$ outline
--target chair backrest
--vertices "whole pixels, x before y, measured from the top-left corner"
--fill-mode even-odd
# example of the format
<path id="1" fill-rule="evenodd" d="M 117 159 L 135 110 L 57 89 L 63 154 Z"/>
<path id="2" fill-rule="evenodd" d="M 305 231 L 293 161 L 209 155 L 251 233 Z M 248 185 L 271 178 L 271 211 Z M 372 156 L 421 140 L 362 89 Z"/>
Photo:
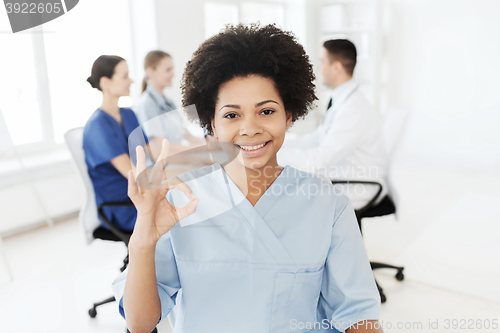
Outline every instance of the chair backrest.
<path id="1" fill-rule="evenodd" d="M 383 123 L 383 133 L 385 146 L 389 156 L 389 159 L 391 162 L 397 147 L 399 146 L 402 141 L 403 134 L 405 131 L 408 120 L 409 114 L 409 109 L 405 108 L 390 108 L 387 112 L 384 118 Z"/>
<path id="2" fill-rule="evenodd" d="M 93 231 L 101 225 L 98 216 L 93 186 L 90 178 L 85 160 L 85 154 L 83 148 L 83 127 L 68 130 L 64 135 L 65 140 L 68 147 L 73 158 L 73 164 L 79 175 L 84 185 L 86 192 L 85 200 L 79 214 L 79 221 L 84 230 L 84 233 L 87 244 L 89 244 L 94 240 Z"/>
<path id="3" fill-rule="evenodd" d="M 383 133 L 385 146 L 388 154 L 388 164 L 387 179 L 386 179 L 389 192 L 397 209 L 399 205 L 400 199 L 392 180 L 392 170 L 396 153 L 401 146 L 407 126 L 409 115 L 410 113 L 408 108 L 389 108 L 385 116 L 383 123 Z M 396 217 L 398 217 L 398 211 L 396 208 Z"/>

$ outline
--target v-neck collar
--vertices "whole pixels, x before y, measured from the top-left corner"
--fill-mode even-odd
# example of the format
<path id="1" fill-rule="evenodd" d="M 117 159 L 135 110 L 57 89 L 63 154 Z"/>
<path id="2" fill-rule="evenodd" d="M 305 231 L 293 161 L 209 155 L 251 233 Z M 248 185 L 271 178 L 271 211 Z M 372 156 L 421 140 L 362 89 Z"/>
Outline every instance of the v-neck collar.
<path id="1" fill-rule="evenodd" d="M 278 176 L 262 195 L 254 206 L 249 201 L 219 163 L 213 165 L 216 172 L 220 169 L 221 177 L 214 177 L 217 183 L 223 182 L 223 184 L 218 184 L 222 187 L 227 187 L 228 194 L 232 202 L 236 205 L 243 203 L 246 205 L 251 207 L 257 211 L 262 218 L 275 203 L 277 199 L 286 194 L 285 190 L 288 183 L 290 183 L 290 179 L 289 174 L 290 168 L 287 164 Z M 238 202 L 235 204 L 234 201 Z"/>
<path id="2" fill-rule="evenodd" d="M 241 222 L 245 221 L 261 242 L 262 246 L 267 250 L 272 257 L 275 263 L 282 264 L 294 264 L 294 261 L 283 244 L 270 225 L 274 221 L 266 221 L 265 215 L 278 199 L 283 197 L 283 192 L 287 195 L 285 188 L 294 178 L 289 176 L 290 167 L 286 166 L 266 191 L 259 199 L 255 206 L 252 205 L 239 189 L 233 181 L 219 164 L 213 165 L 214 171 L 211 175 L 217 185 L 221 187 L 232 203 L 234 210 L 238 212 L 242 217 Z"/>
<path id="3" fill-rule="evenodd" d="M 121 124 L 111 115 L 102 109 L 100 108 L 98 108 L 98 110 L 105 114 L 107 117 L 111 119 L 117 124 L 121 127 L 124 127 L 124 119 L 122 111 L 122 108 L 119 108 L 120 117 L 122 121 L 122 124 Z"/>

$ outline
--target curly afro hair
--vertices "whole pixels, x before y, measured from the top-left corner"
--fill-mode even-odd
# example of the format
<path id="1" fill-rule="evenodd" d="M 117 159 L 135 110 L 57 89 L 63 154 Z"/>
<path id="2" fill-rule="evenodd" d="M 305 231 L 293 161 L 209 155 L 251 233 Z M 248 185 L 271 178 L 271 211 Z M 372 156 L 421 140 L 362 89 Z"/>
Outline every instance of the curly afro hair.
<path id="1" fill-rule="evenodd" d="M 198 115 L 188 113 L 188 118 L 193 121 L 199 121 L 202 128 L 206 130 L 208 134 L 213 134 L 211 123 L 215 113 L 215 106 L 220 86 L 236 77 L 245 77 L 249 75 L 259 75 L 273 80 L 277 90 L 284 103 L 285 111 L 292 113 L 292 122 L 306 115 L 316 99 L 314 82 L 315 78 L 309 58 L 292 33 L 281 30 L 273 24 L 261 27 L 257 24 L 244 25 L 240 24 L 236 26 L 228 25 L 218 34 L 211 37 L 201 44 L 188 62 L 182 78 L 182 103 L 184 107 L 195 104 Z"/>

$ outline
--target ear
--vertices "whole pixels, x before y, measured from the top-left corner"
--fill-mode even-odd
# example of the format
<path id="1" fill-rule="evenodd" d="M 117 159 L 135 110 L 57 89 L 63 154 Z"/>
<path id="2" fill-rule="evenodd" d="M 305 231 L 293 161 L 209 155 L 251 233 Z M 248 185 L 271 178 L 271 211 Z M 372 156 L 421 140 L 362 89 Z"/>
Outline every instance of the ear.
<path id="1" fill-rule="evenodd" d="M 291 112 L 286 112 L 287 117 L 286 120 L 286 130 L 288 130 L 290 128 L 292 121 L 293 116 Z"/>
<path id="2" fill-rule="evenodd" d="M 148 78 L 150 79 L 154 72 L 154 69 L 151 67 L 149 67 L 145 69 L 145 73 Z"/>
<path id="3" fill-rule="evenodd" d="M 213 131 L 215 139 L 216 138 L 218 138 L 215 127 L 214 119 L 212 119 L 211 122 L 212 131 Z"/>
<path id="4" fill-rule="evenodd" d="M 341 62 L 337 60 L 335 62 L 334 60 L 333 67 L 336 73 L 338 73 L 345 70 Z"/>
<path id="5" fill-rule="evenodd" d="M 109 85 L 110 79 L 108 77 L 104 76 L 102 76 L 99 81 L 99 86 L 101 89 L 102 90 L 107 89 L 108 85 Z"/>

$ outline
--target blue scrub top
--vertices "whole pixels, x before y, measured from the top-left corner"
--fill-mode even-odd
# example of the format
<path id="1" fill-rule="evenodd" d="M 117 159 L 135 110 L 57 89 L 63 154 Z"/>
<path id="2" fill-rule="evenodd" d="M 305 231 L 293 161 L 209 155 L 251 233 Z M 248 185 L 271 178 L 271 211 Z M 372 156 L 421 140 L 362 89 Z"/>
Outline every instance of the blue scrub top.
<path id="1" fill-rule="evenodd" d="M 125 154 L 129 155 L 129 150 L 128 137 L 133 130 L 140 126 L 134 112 L 130 109 L 124 108 L 120 108 L 120 112 L 122 120 L 121 126 L 112 116 L 100 109 L 97 109 L 90 118 L 85 126 L 83 136 L 83 146 L 88 172 L 93 184 L 97 206 L 105 202 L 120 201 L 130 200 L 127 194 L 128 180 L 109 162 L 114 158 L 120 155 Z M 134 227 L 137 213 L 134 206 L 127 206 L 123 207 L 105 207 L 104 213 L 111 223 L 123 230 L 128 231 L 132 231 Z M 135 161 L 135 156 L 131 156 L 131 160 Z"/>
<path id="2" fill-rule="evenodd" d="M 353 209 L 347 196 L 337 194 L 333 185 L 328 181 L 287 166 L 254 206 L 247 199 L 218 163 L 179 176 L 199 199 L 195 213 L 181 220 L 166 234 L 161 237 L 156 246 L 155 263 L 158 291 L 161 303 L 161 319 L 165 318 L 174 305 L 178 308 L 174 333 L 217 332 L 263 333 L 268 332 L 342 332 L 359 321 L 379 319 L 380 299 Z M 114 296 L 119 300 L 120 312 L 124 316 L 122 299 L 127 276 L 128 268 L 113 283 Z M 189 200 L 181 191 L 175 189 L 167 193 L 167 199 L 176 206 L 184 206 Z"/>

